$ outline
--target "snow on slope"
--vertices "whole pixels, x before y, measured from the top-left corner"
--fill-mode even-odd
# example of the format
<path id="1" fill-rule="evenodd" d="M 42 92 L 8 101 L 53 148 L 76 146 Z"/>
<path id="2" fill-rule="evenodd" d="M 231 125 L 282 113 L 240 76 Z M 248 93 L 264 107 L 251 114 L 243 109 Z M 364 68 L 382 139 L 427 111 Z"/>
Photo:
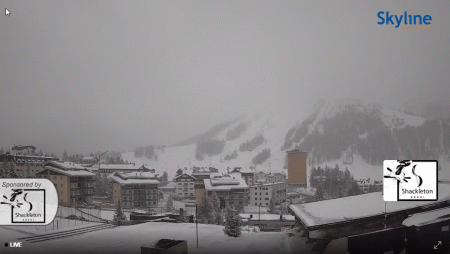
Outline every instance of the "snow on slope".
<path id="1" fill-rule="evenodd" d="M 426 120 L 425 118 L 406 114 L 400 111 L 384 108 L 382 110 L 382 117 L 383 121 L 387 126 L 401 128 L 407 126 L 421 126 Z M 394 125 L 395 122 L 398 122 L 398 124 Z"/>
<path id="2" fill-rule="evenodd" d="M 354 154 L 354 159 L 351 165 L 343 163 L 345 159 L 344 156 L 339 159 L 321 163 L 322 164 L 314 164 L 313 167 L 319 167 L 323 168 L 326 166 L 334 168 L 336 164 L 338 165 L 340 170 L 344 170 L 347 168 L 356 180 L 369 178 L 375 180 L 383 180 L 383 172 L 382 165 L 371 165 L 367 163 L 362 159 L 360 155 Z M 312 167 L 308 167 L 309 170 Z"/>
<path id="3" fill-rule="evenodd" d="M 122 155 L 123 159 L 133 162 L 137 165 L 147 164 L 148 167 L 156 169 L 156 173 L 162 174 L 166 169 L 169 174 L 169 178 L 174 177 L 177 170 L 185 167 L 190 168 L 194 166 L 201 167 L 207 167 L 212 166 L 219 169 L 220 172 L 226 172 L 227 167 L 233 168 L 240 167 L 247 169 L 252 165 L 252 159 L 265 148 L 269 148 L 271 153 L 270 157 L 264 164 L 255 166 L 257 171 L 288 172 L 283 169 L 286 152 L 279 150 L 283 144 L 287 130 L 293 125 L 295 119 L 283 120 L 287 116 L 279 115 L 268 115 L 270 116 L 248 117 L 234 124 L 218 133 L 215 138 L 218 139 L 225 139 L 227 132 L 241 123 L 250 121 L 246 131 L 239 137 L 235 140 L 227 141 L 221 154 L 208 157 L 207 155 L 201 162 L 195 158 L 196 148 L 195 144 L 184 146 L 178 146 L 166 147 L 163 152 L 160 150 L 155 150 L 158 157 L 157 161 L 148 159 L 144 157 L 140 158 L 135 158 L 133 152 L 123 153 Z M 265 142 L 254 150 L 250 152 L 239 152 L 239 146 L 243 143 L 251 139 L 260 134 L 264 136 Z M 238 154 L 238 158 L 227 161 L 223 159 L 227 154 L 231 154 L 235 149 Z"/>

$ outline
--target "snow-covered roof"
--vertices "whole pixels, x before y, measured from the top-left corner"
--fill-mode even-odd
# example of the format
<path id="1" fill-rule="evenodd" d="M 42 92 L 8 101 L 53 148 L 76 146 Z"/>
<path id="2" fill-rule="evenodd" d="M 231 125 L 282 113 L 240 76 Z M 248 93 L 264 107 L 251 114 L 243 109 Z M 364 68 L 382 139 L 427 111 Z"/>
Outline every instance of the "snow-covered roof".
<path id="1" fill-rule="evenodd" d="M 94 160 L 94 157 L 90 156 L 85 156 L 87 157 L 83 157 L 82 160 Z"/>
<path id="2" fill-rule="evenodd" d="M 259 182 L 259 184 L 251 186 L 249 187 L 251 188 L 255 188 L 263 186 L 272 186 L 280 184 L 288 184 L 284 182 L 277 182 L 267 183 L 263 183 Z"/>
<path id="3" fill-rule="evenodd" d="M 182 176 L 187 176 L 194 179 L 195 180 L 197 179 L 193 176 L 189 175 L 185 173 L 182 174 L 177 176 L 176 175 L 173 179 L 175 180 Z"/>
<path id="4" fill-rule="evenodd" d="M 57 161 L 49 161 L 43 166 L 51 166 L 59 168 L 62 168 L 66 170 L 72 170 L 70 169 L 81 170 L 85 170 L 86 168 L 80 164 L 75 163 L 71 162 L 63 161 L 65 162 Z"/>
<path id="5" fill-rule="evenodd" d="M 60 169 L 50 166 L 45 166 L 44 169 L 45 169 L 60 173 L 64 175 L 71 176 L 96 176 L 96 174 L 90 172 L 84 169 L 82 170 L 64 170 Z M 44 172 L 42 171 L 37 174 Z"/>
<path id="6" fill-rule="evenodd" d="M 309 203 L 301 204 L 294 204 L 289 206 L 296 216 L 307 226 L 313 226 L 332 223 L 377 215 L 384 214 L 386 205 L 386 212 L 389 213 L 395 212 L 446 200 L 450 200 L 450 184 L 441 183 L 438 185 L 439 197 L 438 201 L 419 201 L 397 202 L 385 202 L 383 199 L 382 192 L 377 192 L 360 195 Z"/>
<path id="7" fill-rule="evenodd" d="M 438 221 L 445 220 L 449 220 L 450 218 L 450 207 L 446 207 L 448 208 L 444 208 L 431 211 L 427 212 L 419 213 L 413 215 L 403 221 L 402 225 L 407 226 L 420 226 L 438 222 Z"/>
<path id="8" fill-rule="evenodd" d="M 155 174 L 148 172 L 138 172 L 124 173 L 120 173 L 116 172 L 111 176 L 109 178 L 114 181 L 120 183 L 121 185 L 132 184 L 159 184 L 160 182 L 155 178 Z"/>
<path id="9" fill-rule="evenodd" d="M 101 164 L 100 167 L 100 169 L 104 169 L 121 170 L 136 170 L 142 167 L 140 166 L 136 166 L 133 164 Z M 96 168 L 98 169 L 98 164 L 96 164 L 91 167 Z"/>
<path id="10" fill-rule="evenodd" d="M 240 179 L 235 179 L 228 177 L 224 177 L 224 179 L 220 180 L 204 179 L 205 190 L 209 191 L 210 190 L 222 190 L 241 189 L 247 189 L 248 187 L 244 179 L 238 178 Z"/>
<path id="11" fill-rule="evenodd" d="M 253 216 L 252 220 L 260 220 L 258 219 L 265 220 L 278 220 L 280 219 L 280 215 L 278 214 L 259 214 L 261 215 L 256 214 L 252 214 Z M 282 215 L 282 218 L 285 220 L 295 220 L 295 216 L 291 215 Z M 250 214 L 240 214 L 240 216 L 244 219 L 250 219 Z"/>
<path id="12" fill-rule="evenodd" d="M 159 187 L 162 189 L 175 189 L 176 187 L 176 183 L 174 182 L 169 182 L 164 186 Z"/>

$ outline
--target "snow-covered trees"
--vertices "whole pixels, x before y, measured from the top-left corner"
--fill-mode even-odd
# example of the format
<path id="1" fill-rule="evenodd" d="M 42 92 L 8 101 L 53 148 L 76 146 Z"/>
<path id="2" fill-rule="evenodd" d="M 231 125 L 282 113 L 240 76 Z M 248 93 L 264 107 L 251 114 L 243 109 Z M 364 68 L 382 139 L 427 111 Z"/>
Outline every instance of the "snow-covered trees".
<path id="1" fill-rule="evenodd" d="M 267 208 L 268 213 L 273 214 L 275 214 L 279 212 L 280 211 L 277 211 L 275 202 L 274 198 L 271 198 L 270 201 L 268 209 Z"/>
<path id="2" fill-rule="evenodd" d="M 280 204 L 279 213 L 282 214 L 289 214 L 289 210 L 288 209 L 289 204 L 288 202 L 284 202 Z"/>
<path id="3" fill-rule="evenodd" d="M 199 205 L 198 210 L 198 217 L 200 222 L 203 223 L 207 224 L 214 223 L 215 219 L 214 210 L 212 205 L 211 204 L 210 199 L 205 196 L 203 196 Z"/>
<path id="4" fill-rule="evenodd" d="M 223 215 L 222 211 L 220 207 L 220 201 L 216 193 L 217 192 L 213 192 L 210 198 L 210 202 L 212 207 L 212 210 L 213 214 L 209 216 L 212 217 L 213 217 L 213 222 L 210 222 L 217 225 L 223 225 Z"/>
<path id="5" fill-rule="evenodd" d="M 180 213 L 181 214 L 177 217 L 177 221 L 183 223 L 188 223 L 189 221 L 189 217 L 187 216 L 187 212 L 185 210 L 181 210 Z"/>
<path id="6" fill-rule="evenodd" d="M 161 177 L 160 181 L 163 182 L 167 182 L 168 180 L 168 175 L 167 171 L 164 171 Z"/>
<path id="7" fill-rule="evenodd" d="M 32 176 L 30 166 L 29 162 L 28 164 L 27 162 L 26 171 L 25 177 L 27 178 L 31 178 Z"/>
<path id="8" fill-rule="evenodd" d="M 165 211 L 168 212 L 173 212 L 175 210 L 173 202 L 173 197 L 171 194 L 168 198 L 168 199 L 165 206 Z"/>
<path id="9" fill-rule="evenodd" d="M 15 168 L 14 162 L 11 161 L 9 164 L 9 173 L 8 173 L 10 178 L 19 178 L 18 174 L 16 173 Z"/>
<path id="10" fill-rule="evenodd" d="M 119 201 L 118 205 L 115 211 L 114 218 L 113 216 L 113 221 L 116 225 L 120 226 L 122 224 L 127 220 L 126 216 L 123 211 L 123 209 L 121 205 L 121 202 Z"/>
<path id="11" fill-rule="evenodd" d="M 324 198 L 324 193 L 323 189 L 321 185 L 319 185 L 316 189 L 315 196 L 318 201 L 323 200 Z"/>
<path id="12" fill-rule="evenodd" d="M 6 157 L 4 157 L 4 159 L 2 163 L 2 167 L 0 169 L 0 177 L 3 178 L 7 178 L 8 173 L 9 169 L 9 162 L 8 162 Z"/>
<path id="13" fill-rule="evenodd" d="M 62 157 L 63 162 L 64 161 L 67 161 L 68 159 L 68 155 L 66 150 L 65 149 Z"/>
<path id="14" fill-rule="evenodd" d="M 232 207 L 227 206 L 225 209 L 225 226 L 224 233 L 229 236 L 236 237 L 242 236 L 241 235 L 241 231 L 242 219 L 237 211 Z"/>

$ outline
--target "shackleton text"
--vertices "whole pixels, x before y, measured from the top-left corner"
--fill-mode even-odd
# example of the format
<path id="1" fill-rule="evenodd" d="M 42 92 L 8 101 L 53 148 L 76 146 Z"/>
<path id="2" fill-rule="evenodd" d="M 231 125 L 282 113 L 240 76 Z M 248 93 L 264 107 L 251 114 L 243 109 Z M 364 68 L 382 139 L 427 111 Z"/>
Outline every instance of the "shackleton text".
<path id="1" fill-rule="evenodd" d="M 422 189 L 418 188 L 411 190 L 410 190 L 403 188 L 402 190 L 402 194 L 433 194 L 433 190 Z"/>

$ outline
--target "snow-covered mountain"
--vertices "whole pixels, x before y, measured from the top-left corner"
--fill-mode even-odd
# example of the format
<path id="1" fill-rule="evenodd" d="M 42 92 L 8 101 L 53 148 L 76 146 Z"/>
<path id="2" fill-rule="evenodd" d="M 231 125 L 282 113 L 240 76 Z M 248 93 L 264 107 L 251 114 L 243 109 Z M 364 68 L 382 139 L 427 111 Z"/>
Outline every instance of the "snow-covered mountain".
<path id="1" fill-rule="evenodd" d="M 287 174 L 286 165 L 286 151 L 295 148 L 308 151 L 308 167 L 329 165 L 334 167 L 337 163 L 344 170 L 346 166 L 356 179 L 367 177 L 381 180 L 381 164 L 384 159 L 438 159 L 444 173 L 450 178 L 449 170 L 450 162 L 450 122 L 443 120 L 432 120 L 407 114 L 403 112 L 382 107 L 376 104 L 364 103 L 356 101 L 336 101 L 322 103 L 305 119 L 297 119 L 292 115 L 283 114 L 273 115 L 257 115 L 241 117 L 213 127 L 209 131 L 170 147 L 156 146 L 150 160 L 144 156 L 136 158 L 134 152 L 122 153 L 123 159 L 140 165 L 145 164 L 161 174 L 167 170 L 171 179 L 179 168 L 206 167 L 212 166 L 224 173 L 228 168 L 239 167 L 246 169 L 254 167 L 256 171 L 283 172 Z"/>

